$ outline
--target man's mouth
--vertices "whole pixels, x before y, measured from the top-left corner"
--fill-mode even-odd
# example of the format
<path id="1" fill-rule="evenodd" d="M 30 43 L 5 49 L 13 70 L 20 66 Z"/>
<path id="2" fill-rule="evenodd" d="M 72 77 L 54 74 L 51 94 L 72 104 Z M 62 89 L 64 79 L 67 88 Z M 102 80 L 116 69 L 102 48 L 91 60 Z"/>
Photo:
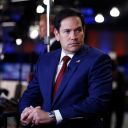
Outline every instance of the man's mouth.
<path id="1" fill-rule="evenodd" d="M 79 45 L 81 43 L 75 42 L 71 43 L 68 45 Z"/>

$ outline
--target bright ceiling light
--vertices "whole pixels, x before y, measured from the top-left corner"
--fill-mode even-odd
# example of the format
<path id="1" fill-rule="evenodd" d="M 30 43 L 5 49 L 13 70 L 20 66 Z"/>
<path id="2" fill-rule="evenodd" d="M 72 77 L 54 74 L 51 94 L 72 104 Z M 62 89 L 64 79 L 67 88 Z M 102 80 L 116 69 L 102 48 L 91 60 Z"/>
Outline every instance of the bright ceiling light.
<path id="1" fill-rule="evenodd" d="M 18 38 L 17 40 L 16 38 L 16 43 L 17 45 L 21 45 L 22 43 L 22 39 Z"/>
<path id="2" fill-rule="evenodd" d="M 50 4 L 51 0 L 43 0 L 43 2 L 45 5 L 49 5 Z M 55 1 L 53 0 L 52 0 L 53 3 Z"/>
<path id="3" fill-rule="evenodd" d="M 29 31 L 29 37 L 32 39 L 36 39 L 38 37 L 39 33 L 39 26 L 37 25 L 32 25 L 34 26 L 30 26 Z"/>
<path id="4" fill-rule="evenodd" d="M 97 14 L 95 17 L 95 21 L 98 23 L 103 23 L 104 22 L 104 18 L 102 14 Z"/>
<path id="5" fill-rule="evenodd" d="M 45 10 L 43 6 L 39 5 L 38 5 L 36 9 L 36 12 L 39 13 L 43 13 Z"/>
<path id="6" fill-rule="evenodd" d="M 113 7 L 110 11 L 110 15 L 113 17 L 118 17 L 120 14 L 120 12 L 118 8 L 117 7 Z"/>
<path id="7" fill-rule="evenodd" d="M 49 4 L 49 0 L 43 0 L 43 2 L 46 6 L 47 5 Z"/>
<path id="8" fill-rule="evenodd" d="M 36 39 L 38 36 L 38 31 L 36 30 L 34 30 L 30 32 L 30 38 L 32 39 Z"/>

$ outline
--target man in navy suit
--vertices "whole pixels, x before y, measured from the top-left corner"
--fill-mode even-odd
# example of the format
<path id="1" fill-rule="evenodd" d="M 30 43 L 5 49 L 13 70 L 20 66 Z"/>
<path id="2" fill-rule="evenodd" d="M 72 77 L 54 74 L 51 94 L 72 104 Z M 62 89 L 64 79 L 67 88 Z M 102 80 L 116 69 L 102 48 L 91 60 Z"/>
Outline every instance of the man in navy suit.
<path id="1" fill-rule="evenodd" d="M 77 11 L 73 9 L 63 9 L 56 15 L 55 22 L 55 31 L 54 31 L 57 41 L 60 41 L 62 49 L 55 50 L 55 51 L 44 54 L 40 57 L 35 67 L 34 77 L 31 82 L 30 82 L 19 103 L 19 107 L 21 115 L 21 123 L 27 127 L 31 127 L 58 128 L 102 128 L 102 118 L 107 108 L 108 103 L 110 99 L 112 89 L 111 85 L 112 83 L 111 62 L 109 57 L 101 51 L 95 48 L 90 47 L 84 43 L 84 32 L 86 29 L 83 16 Z M 58 88 L 58 90 L 53 98 L 53 94 L 54 84 L 56 80 L 63 63 L 62 59 L 65 55 L 71 58 L 68 63 L 68 66 Z"/>

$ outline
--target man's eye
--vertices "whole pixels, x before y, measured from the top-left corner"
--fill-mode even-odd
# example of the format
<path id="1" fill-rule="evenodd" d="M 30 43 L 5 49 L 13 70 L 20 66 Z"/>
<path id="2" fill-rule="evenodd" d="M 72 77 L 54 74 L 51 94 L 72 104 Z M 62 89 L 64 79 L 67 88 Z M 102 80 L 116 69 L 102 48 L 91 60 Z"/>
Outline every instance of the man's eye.
<path id="1" fill-rule="evenodd" d="M 82 28 L 78 28 L 77 30 L 76 28 L 76 32 L 81 32 L 82 30 Z"/>
<path id="2" fill-rule="evenodd" d="M 68 34 L 70 31 L 71 30 L 66 30 L 63 32 Z"/>

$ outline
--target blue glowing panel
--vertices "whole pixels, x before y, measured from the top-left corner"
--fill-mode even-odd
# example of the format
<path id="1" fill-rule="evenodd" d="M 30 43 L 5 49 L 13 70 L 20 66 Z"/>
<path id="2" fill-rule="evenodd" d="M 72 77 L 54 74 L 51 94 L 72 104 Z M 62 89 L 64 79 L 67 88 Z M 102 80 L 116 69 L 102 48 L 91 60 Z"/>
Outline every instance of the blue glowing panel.
<path id="1" fill-rule="evenodd" d="M 15 49 L 12 43 L 8 42 L 7 44 L 7 41 L 5 45 L 4 43 L 3 52 L 6 53 L 12 53 L 16 50 Z"/>
<path id="2" fill-rule="evenodd" d="M 11 33 L 12 29 L 11 27 L 4 27 L 3 30 L 3 36 L 2 40 L 4 45 L 3 46 L 3 52 L 6 53 L 13 53 L 15 50 L 14 46 L 12 45 L 14 45 L 10 36 L 10 31 Z"/>
<path id="3" fill-rule="evenodd" d="M 22 81 L 27 80 L 28 76 L 30 72 L 30 65 L 29 64 L 25 64 L 19 65 L 21 64 L 7 63 L 3 63 L 5 64 L 0 64 L 1 68 L 0 73 L 2 77 L 2 79 L 7 80 L 19 80 L 21 78 Z"/>
<path id="4" fill-rule="evenodd" d="M 85 17 L 84 22 L 85 20 L 85 24 L 94 24 L 95 22 L 95 21 L 94 17 L 90 16 L 91 17 Z"/>
<path id="5" fill-rule="evenodd" d="M 82 10 L 81 8 L 81 13 L 84 15 L 88 16 L 92 16 L 94 13 L 93 9 L 91 8 L 83 8 Z"/>

